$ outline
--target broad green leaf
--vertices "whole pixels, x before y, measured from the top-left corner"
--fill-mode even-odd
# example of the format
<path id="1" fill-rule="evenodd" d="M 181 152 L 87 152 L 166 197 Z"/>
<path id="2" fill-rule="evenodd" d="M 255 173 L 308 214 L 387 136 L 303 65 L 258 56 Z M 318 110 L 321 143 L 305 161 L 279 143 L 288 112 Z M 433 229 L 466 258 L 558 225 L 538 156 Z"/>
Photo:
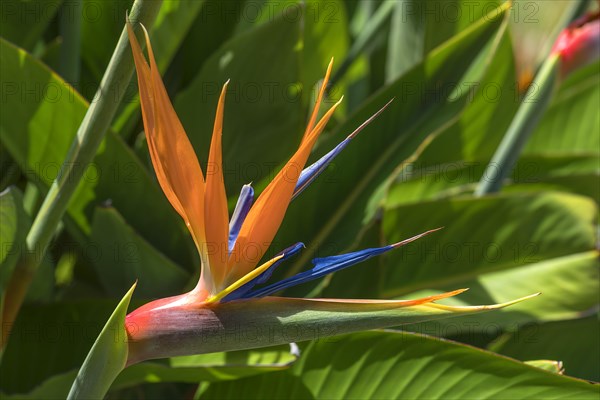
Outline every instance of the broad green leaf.
<path id="1" fill-rule="evenodd" d="M 73 12 L 74 8 L 68 1 L 63 4 L 63 0 L 3 0 L 1 10 L 0 36 L 16 45 L 31 51 L 38 40 L 39 40 L 50 22 L 59 10 L 62 12 Z M 64 7 L 61 11 L 61 5 Z"/>
<path id="2" fill-rule="evenodd" d="M 97 301 L 55 302 L 48 304 L 26 304 L 21 310 L 13 328 L 3 359 L 3 365 L 11 368 L 0 368 L 0 388 L 5 394 L 26 393 L 55 375 L 70 372 L 80 367 L 95 340 L 115 306 L 116 301 L 105 300 Z M 63 395 L 58 397 L 65 398 L 75 375 L 73 374 Z M 31 365 L 22 360 L 35 360 L 35 369 Z"/>
<path id="3" fill-rule="evenodd" d="M 463 306 L 485 302 L 499 302 L 536 290 L 542 292 L 541 296 L 497 313 L 491 318 L 484 314 L 476 318 L 458 317 L 450 321 L 436 321 L 409 327 L 409 330 L 451 337 L 464 333 L 468 334 L 481 333 L 491 339 L 505 330 L 516 330 L 519 326 L 533 322 L 553 321 L 577 318 L 598 307 L 598 284 L 600 264 L 597 251 L 590 251 L 533 263 L 527 263 L 517 268 L 483 274 L 475 278 L 463 280 L 447 287 L 465 286 L 471 289 L 459 298 L 449 300 L 450 305 Z M 423 290 L 403 297 L 412 298 L 435 294 L 439 291 Z M 524 259 L 536 256 L 532 253 L 521 253 L 516 256 Z M 441 292 L 445 289 L 442 285 Z"/>
<path id="4" fill-rule="evenodd" d="M 597 204 L 600 203 L 600 192 L 598 186 L 600 179 L 600 170 L 592 172 L 581 172 L 566 176 L 552 176 L 547 178 L 542 182 L 523 184 L 513 184 L 505 188 L 505 192 L 546 191 L 557 191 L 570 192 L 587 196 L 595 200 Z"/>
<path id="5" fill-rule="evenodd" d="M 462 399 L 466 398 L 489 399 L 598 399 L 600 386 L 549 372 L 488 352 L 456 343 L 426 336 L 407 333 L 379 332 L 366 332 L 329 340 L 314 341 L 307 345 L 303 352 L 303 357 L 289 370 L 231 382 L 211 384 L 202 394 L 203 399 L 228 399 L 239 398 L 240 394 L 249 399 L 279 398 L 300 399 L 312 398 L 317 399 L 374 398 L 397 399 Z"/>
<path id="6" fill-rule="evenodd" d="M 322 79 L 332 57 L 335 61 L 334 70 L 339 66 L 348 50 L 349 42 L 349 35 L 347 29 L 347 18 L 342 0 L 329 0 L 325 2 L 318 0 L 311 0 L 303 3 L 305 16 L 303 21 L 302 38 L 302 52 L 299 78 L 301 78 L 303 99 L 308 108 L 312 110 L 316 92 L 315 84 Z M 346 92 L 346 86 L 338 82 L 331 90 L 329 96 L 334 98 L 324 103 L 331 105 L 338 97 Z"/>
<path id="7" fill-rule="evenodd" d="M 31 225 L 31 219 L 24 208 L 23 195 L 17 187 L 11 186 L 0 193 L 0 292 L 0 310 L 8 285 L 17 265 L 19 258 L 26 250 L 25 238 Z M 53 263 L 47 255 L 42 259 L 40 267 L 34 278 L 26 297 L 26 302 L 37 301 L 47 301 L 52 295 L 54 283 L 53 276 Z"/>
<path id="8" fill-rule="evenodd" d="M 511 182 L 502 189 L 507 192 L 542 190 L 566 191 L 584 195 L 593 198 L 598 202 L 599 194 L 594 180 L 600 172 L 600 154 L 587 154 L 559 155 L 524 155 L 518 162 L 509 178 Z M 469 160 L 427 165 L 415 163 L 414 168 L 410 166 L 397 176 L 396 181 L 390 188 L 387 196 L 388 206 L 451 197 L 460 194 L 471 194 L 475 183 L 483 176 L 487 162 L 480 160 Z"/>
<path id="9" fill-rule="evenodd" d="M 304 117 L 299 80 L 301 27 L 302 19 L 289 19 L 279 16 L 271 21 L 234 38 L 227 42 L 207 60 L 190 86 L 176 97 L 175 106 L 189 137 L 202 161 L 207 159 L 218 95 L 225 80 L 230 79 L 225 108 L 223 143 L 224 176 L 229 195 L 236 195 L 242 185 L 266 176 L 273 177 L 277 166 L 293 152 L 301 136 Z M 257 57 L 257 48 L 269 56 Z"/>
<path id="10" fill-rule="evenodd" d="M 98 207 L 94 213 L 91 231 L 90 240 L 97 246 L 98 256 L 91 259 L 106 293 L 112 296 L 117 296 L 129 287 L 131 282 L 138 281 L 135 297 L 142 298 L 164 297 L 179 294 L 189 279 L 190 274 L 164 256 L 134 231 L 114 208 Z"/>
<path id="11" fill-rule="evenodd" d="M 23 196 L 19 189 L 13 186 L 8 188 L 0 193 L 0 297 L 0 302 L 3 297 L 5 288 L 17 261 L 21 253 L 24 249 L 24 239 L 31 222 L 23 207 Z"/>
<path id="12" fill-rule="evenodd" d="M 89 104 L 75 90 L 42 64 L 23 51 L 0 39 L 2 54 L 0 65 L 2 84 L 5 89 L 2 101 L 3 117 L 0 122 L 0 138 L 27 178 L 39 185 L 44 194 L 58 172 Z M 95 206 L 109 201 L 137 231 L 142 233 L 149 242 L 181 265 L 191 265 L 190 259 L 195 259 L 192 242 L 180 219 L 168 203 L 154 179 L 124 143 L 109 131 L 92 164 L 75 168 L 86 168 L 81 183 L 72 199 L 68 210 L 67 227 L 74 237 L 85 244 L 85 236 L 90 234 L 92 216 Z"/>
<path id="13" fill-rule="evenodd" d="M 458 0 L 447 1 L 441 0 L 427 0 L 423 1 L 407 0 L 397 1 L 393 13 L 388 42 L 388 53 L 386 69 L 386 81 L 392 81 L 421 61 L 430 51 L 484 16 L 492 9 L 498 6 L 500 2 L 493 0 L 475 2 Z"/>
<path id="14" fill-rule="evenodd" d="M 197 383 L 209 381 L 233 380 L 263 373 L 288 369 L 297 358 L 290 350 L 290 345 L 267 349 L 249 350 L 176 357 L 162 361 L 151 361 L 133 365 L 125 369 L 115 380 L 112 391 L 142 383 L 178 382 Z"/>
<path id="15" fill-rule="evenodd" d="M 400 296 L 419 289 L 408 297 L 420 297 L 437 293 L 427 289 L 437 288 L 441 291 L 458 287 L 470 287 L 470 291 L 451 303 L 457 305 L 479 304 L 499 301 L 539 290 L 544 296 L 499 313 L 492 318 L 463 318 L 427 324 L 409 329 L 444 336 L 476 331 L 496 333 L 505 328 L 514 328 L 526 322 L 573 318 L 597 304 L 598 257 L 595 248 L 595 223 L 598 209 L 590 199 L 566 194 L 565 193 L 510 193 L 483 199 L 461 198 L 435 200 L 392 208 L 392 214 L 386 212 L 384 219 L 385 242 L 389 243 L 410 234 L 413 229 L 426 230 L 428 225 L 445 226 L 443 230 L 384 257 L 378 269 L 380 297 Z M 345 284 L 341 280 L 335 286 L 342 291 Z"/>
<path id="16" fill-rule="evenodd" d="M 576 72 L 565 81 L 560 87 L 536 130 L 533 133 L 524 152 L 525 154 L 564 153 L 598 152 L 600 148 L 600 135 L 597 135 L 597 128 L 600 124 L 600 115 L 597 111 L 600 107 L 600 77 L 597 72 L 600 65 L 599 61 Z"/>
<path id="17" fill-rule="evenodd" d="M 126 12 L 132 8 L 133 0 L 106 2 L 99 2 L 92 0 L 83 0 L 84 17 L 82 27 L 82 57 L 98 81 L 100 80 L 112 54 L 123 28 Z M 157 56 L 157 62 L 162 72 L 166 69 L 203 4 L 203 0 L 191 1 L 170 0 L 163 3 L 151 31 L 153 48 Z"/>
<path id="18" fill-rule="evenodd" d="M 423 60 L 424 39 L 425 25 L 426 23 L 423 14 L 416 9 L 421 5 L 427 4 L 416 0 L 401 0 L 396 2 L 392 15 L 389 37 L 388 38 L 388 52 L 386 62 L 386 81 L 390 82 L 396 79 L 415 65 Z"/>
<path id="19" fill-rule="evenodd" d="M 117 376 L 126 365 L 128 354 L 128 338 L 125 329 L 125 319 L 130 300 L 136 285 L 134 284 L 119 303 L 94 343 L 74 381 L 67 398 L 74 399 L 103 398 Z"/>
<path id="20" fill-rule="evenodd" d="M 67 397 L 70 388 L 76 376 L 76 371 L 66 372 L 52 377 L 46 380 L 34 389 L 27 393 L 11 394 L 7 394 L 3 392 L 3 388 L 0 388 L 0 393 L 5 400 L 28 400 L 51 399 L 62 399 Z"/>
<path id="21" fill-rule="evenodd" d="M 314 86 L 322 77 L 332 57 L 336 60 L 334 70 L 339 67 L 348 49 L 349 34 L 347 30 L 347 18 L 344 3 L 340 0 L 328 0 L 324 2 L 320 0 L 301 1 L 297 0 L 268 0 L 260 3 L 251 3 L 245 4 L 241 13 L 242 17 L 236 28 L 235 35 L 243 35 L 271 21 L 275 18 L 283 18 L 290 22 L 298 22 L 302 23 L 300 43 L 301 49 L 300 67 L 298 77 L 302 86 L 302 97 L 304 105 L 313 100 Z M 332 90 L 336 97 L 345 93 L 345 87 L 336 85 Z M 216 9 L 228 9 L 225 4 Z M 312 104 L 308 104 L 311 109 Z"/>
<path id="22" fill-rule="evenodd" d="M 243 13 L 245 2 L 225 2 L 218 0 L 205 0 L 201 8 L 182 43 L 175 61 L 184 57 L 185 62 L 175 62 L 178 73 L 177 77 L 182 88 L 187 87 L 197 74 L 206 60 L 234 34 L 234 29 L 246 18 Z M 212 40 L 198 40 L 209 36 Z M 254 7 L 257 3 L 252 3 L 249 7 Z"/>
<path id="23" fill-rule="evenodd" d="M 490 346 L 493 351 L 518 359 L 549 358 L 561 361 L 566 375 L 594 381 L 600 381 L 600 345 L 597 339 L 600 334 L 600 326 L 597 314 L 585 318 L 570 320 L 527 325 L 515 333 L 508 333 L 498 339 L 496 343 Z"/>
<path id="24" fill-rule="evenodd" d="M 83 3 L 82 7 L 84 16 L 81 26 L 81 56 L 85 66 L 90 71 L 95 83 L 98 84 L 105 70 L 122 31 L 126 12 L 132 8 L 133 0 L 103 2 L 99 2 L 92 0 L 81 0 Z M 85 94 L 88 93 L 93 96 L 96 87 L 90 87 L 79 91 Z"/>
<path id="25" fill-rule="evenodd" d="M 189 383 L 214 382 L 224 380 L 232 380 L 268 372 L 283 370 L 290 367 L 298 357 L 291 353 L 289 346 L 280 346 L 267 349 L 208 354 L 193 356 L 177 357 L 165 360 L 141 363 L 126 368 L 117 378 L 111 388 L 111 392 L 118 396 L 119 390 L 144 383 L 184 382 Z M 66 398 L 70 387 L 76 377 L 76 370 L 55 375 L 45 380 L 28 393 L 12 394 L 2 393 L 3 399 L 15 399 Z"/>
<path id="26" fill-rule="evenodd" d="M 489 13 L 501 4 L 501 1 L 495 0 L 486 0 L 478 2 L 473 2 L 466 0 L 454 0 L 450 1 L 438 0 L 429 0 L 424 4 L 418 4 L 414 12 L 420 13 L 421 18 L 426 18 L 426 29 L 424 51 L 426 53 L 438 46 L 446 40 L 462 31 L 471 24 L 482 18 L 486 18 Z M 510 14 L 515 10 L 511 9 Z"/>
<path id="27" fill-rule="evenodd" d="M 386 297 L 399 295 L 415 290 L 450 285 L 464 285 L 465 281 L 487 272 L 506 270 L 558 257 L 595 249 L 595 223 L 597 210 L 594 202 L 584 197 L 558 193 L 512 193 L 483 198 L 463 197 L 429 201 L 387 208 L 384 215 L 383 231 L 386 243 L 394 243 L 428 229 L 440 227 L 444 229 L 394 252 L 390 252 L 385 258 L 385 276 L 382 282 L 382 294 Z"/>
<path id="28" fill-rule="evenodd" d="M 513 49 L 510 40 L 510 36 L 507 32 L 497 39 L 499 43 L 495 46 L 488 46 L 487 52 L 492 52 L 491 57 L 482 58 L 479 62 L 475 64 L 470 78 L 466 78 L 461 84 L 458 91 L 473 92 L 472 97 L 462 113 L 450 126 L 446 127 L 434 137 L 432 141 L 421 152 L 416 159 L 401 169 L 423 168 L 427 170 L 435 170 L 434 165 L 462 160 L 469 162 L 487 160 L 491 158 L 504 135 L 518 107 L 514 90 L 515 80 Z M 484 69 L 480 77 L 477 73 L 477 69 Z"/>
<path id="29" fill-rule="evenodd" d="M 373 195 L 387 180 L 399 164 L 409 158 L 427 137 L 452 122 L 468 103 L 469 93 L 462 92 L 451 100 L 440 92 L 442 88 L 454 88 L 464 75 L 466 70 L 503 25 L 504 11 L 499 9 L 494 18 L 490 17 L 479 21 L 432 52 L 423 63 L 418 65 L 374 96 L 358 111 L 340 126 L 333 135 L 320 146 L 318 152 L 329 151 L 336 144 L 391 99 L 395 98 L 391 105 L 350 144 L 337 158 L 335 164 L 304 192 L 290 209 L 277 240 L 284 247 L 299 240 L 311 241 L 309 247 L 291 269 L 287 269 L 290 274 L 304 268 L 318 246 L 329 254 L 334 254 L 350 244 L 361 227 L 371 215 L 366 211 Z"/>

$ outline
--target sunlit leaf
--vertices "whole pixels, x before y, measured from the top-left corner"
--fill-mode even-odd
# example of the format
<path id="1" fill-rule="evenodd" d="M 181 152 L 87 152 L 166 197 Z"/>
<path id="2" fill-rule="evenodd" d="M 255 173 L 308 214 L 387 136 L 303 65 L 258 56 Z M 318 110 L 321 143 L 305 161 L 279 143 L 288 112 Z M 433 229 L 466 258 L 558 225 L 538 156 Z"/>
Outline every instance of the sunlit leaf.
<path id="1" fill-rule="evenodd" d="M 600 392 L 600 386 L 549 372 L 488 352 L 451 342 L 409 333 L 371 332 L 350 335 L 339 338 L 312 342 L 303 350 L 303 358 L 289 370 L 224 384 L 211 384 L 202 394 L 202 398 L 213 399 L 237 399 L 242 392 L 247 399 L 276 398 L 303 399 L 308 398 L 342 399 L 347 398 L 378 398 L 395 399 L 418 398 L 436 399 L 461 398 L 494 399 L 502 398 L 519 399 L 541 398 L 548 399 L 597 399 Z"/>

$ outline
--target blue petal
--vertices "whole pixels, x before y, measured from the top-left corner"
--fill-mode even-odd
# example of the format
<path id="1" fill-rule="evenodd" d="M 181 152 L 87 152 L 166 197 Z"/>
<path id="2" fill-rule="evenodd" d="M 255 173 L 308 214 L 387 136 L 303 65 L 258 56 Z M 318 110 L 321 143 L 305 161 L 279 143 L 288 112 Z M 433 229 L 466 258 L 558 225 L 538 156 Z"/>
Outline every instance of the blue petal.
<path id="1" fill-rule="evenodd" d="M 352 139 L 370 123 L 394 100 L 392 99 L 387 103 L 378 111 L 363 123 L 353 132 L 333 149 L 317 161 L 304 169 L 301 173 L 297 182 L 292 199 L 296 198 L 300 193 L 322 173 L 331 162 L 348 144 Z"/>
<path id="2" fill-rule="evenodd" d="M 309 270 L 301 272 L 289 278 L 287 278 L 276 283 L 245 294 L 243 298 L 249 298 L 262 297 L 296 285 L 320 278 L 326 275 L 353 265 L 396 248 L 400 247 L 440 229 L 431 230 L 394 244 L 378 248 L 371 248 L 345 254 L 320 258 L 316 258 L 312 260 L 314 267 Z"/>
<path id="3" fill-rule="evenodd" d="M 247 184 L 242 187 L 241 191 L 232 216 L 229 226 L 229 238 L 228 242 L 229 254 L 233 249 L 234 245 L 240 231 L 242 225 L 254 201 L 254 190 L 250 184 Z"/>
<path id="4" fill-rule="evenodd" d="M 255 285 L 262 284 L 266 282 L 271 276 L 275 269 L 285 260 L 299 252 L 303 248 L 305 247 L 303 243 L 299 242 L 287 248 L 279 253 L 275 256 L 283 255 L 283 257 L 272 265 L 260 275 L 240 287 L 223 298 L 221 302 L 230 301 L 245 298 L 254 297 L 252 296 L 247 296 L 248 292 L 253 289 Z"/>
<path id="5" fill-rule="evenodd" d="M 354 136 L 348 136 L 332 150 L 326 154 L 320 159 L 303 170 L 300 175 L 296 185 L 292 199 L 294 199 L 311 183 L 324 171 L 329 164 L 347 145 Z"/>
<path id="6" fill-rule="evenodd" d="M 314 266 L 311 270 L 304 271 L 276 283 L 257 290 L 245 296 L 246 298 L 255 297 L 262 297 L 287 288 L 316 279 L 320 278 L 330 273 L 340 270 L 388 251 L 394 248 L 394 245 L 384 247 L 367 249 L 351 253 L 340 255 L 321 258 L 316 258 L 312 260 Z"/>

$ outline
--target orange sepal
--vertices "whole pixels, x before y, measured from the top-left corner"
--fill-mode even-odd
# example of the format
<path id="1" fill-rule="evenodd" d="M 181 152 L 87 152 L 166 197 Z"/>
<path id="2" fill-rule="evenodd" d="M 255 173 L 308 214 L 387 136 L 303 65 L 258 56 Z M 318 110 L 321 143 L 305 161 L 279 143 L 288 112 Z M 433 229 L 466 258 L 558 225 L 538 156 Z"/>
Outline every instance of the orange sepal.
<path id="1" fill-rule="evenodd" d="M 206 174 L 206 191 L 204 215 L 206 227 L 205 229 L 209 262 L 213 281 L 216 287 L 220 287 L 226 273 L 228 253 L 228 246 L 229 224 L 227 199 L 224 181 L 222 163 L 222 135 L 225 98 L 228 82 L 222 88 L 217 108 Z"/>
<path id="2" fill-rule="evenodd" d="M 159 183 L 166 196 L 177 212 L 181 215 L 192 235 L 202 257 L 205 252 L 201 245 L 205 242 L 204 226 L 204 215 L 203 211 L 205 187 L 203 175 L 193 148 L 174 110 L 160 76 L 146 29 L 142 26 L 146 41 L 150 66 L 146 61 L 129 21 L 127 27 L 137 72 L 142 112 L 146 136 L 153 165 L 155 169 Z"/>

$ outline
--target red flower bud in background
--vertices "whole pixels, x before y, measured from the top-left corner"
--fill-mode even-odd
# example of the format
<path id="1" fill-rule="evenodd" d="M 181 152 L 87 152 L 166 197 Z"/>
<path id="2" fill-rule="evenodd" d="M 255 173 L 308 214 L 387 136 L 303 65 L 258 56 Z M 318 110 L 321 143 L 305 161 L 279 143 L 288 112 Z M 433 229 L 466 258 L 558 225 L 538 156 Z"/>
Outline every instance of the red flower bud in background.
<path id="1" fill-rule="evenodd" d="M 575 70 L 592 62 L 600 57 L 600 12 L 598 11 L 593 13 L 589 13 L 578 19 L 562 31 L 558 37 L 552 49 L 552 54 L 556 54 L 560 57 L 561 63 L 561 74 L 563 78 Z"/>

